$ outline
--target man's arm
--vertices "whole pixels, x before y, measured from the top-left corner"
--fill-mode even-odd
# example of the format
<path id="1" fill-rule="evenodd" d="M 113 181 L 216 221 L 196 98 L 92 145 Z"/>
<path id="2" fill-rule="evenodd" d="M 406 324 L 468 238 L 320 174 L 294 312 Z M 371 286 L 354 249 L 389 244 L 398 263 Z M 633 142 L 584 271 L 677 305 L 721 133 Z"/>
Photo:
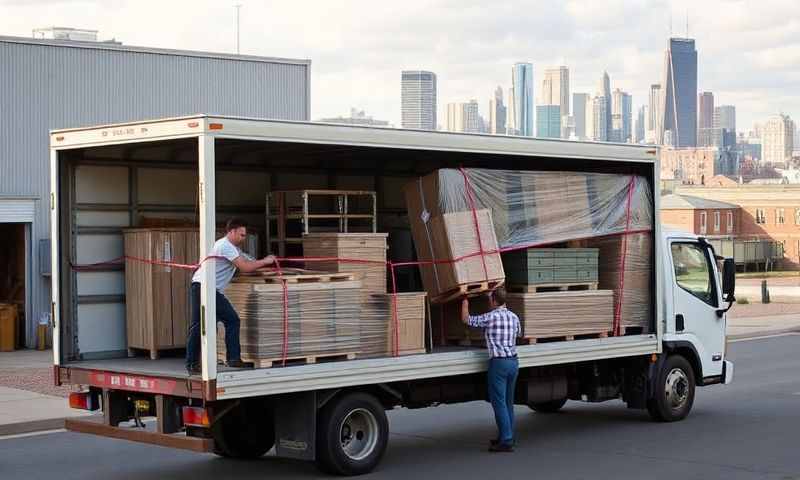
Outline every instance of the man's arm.
<path id="1" fill-rule="evenodd" d="M 275 258 L 272 254 L 259 260 L 249 260 L 244 255 L 240 255 L 232 261 L 233 265 L 240 271 L 244 273 L 252 272 L 264 267 L 271 265 L 275 262 Z"/>
<path id="2" fill-rule="evenodd" d="M 472 327 L 485 328 L 488 324 L 490 320 L 488 314 L 484 314 L 475 316 L 469 315 L 469 305 L 468 300 L 465 296 L 462 300 L 461 311 L 461 318 L 463 323 L 467 325 Z"/>

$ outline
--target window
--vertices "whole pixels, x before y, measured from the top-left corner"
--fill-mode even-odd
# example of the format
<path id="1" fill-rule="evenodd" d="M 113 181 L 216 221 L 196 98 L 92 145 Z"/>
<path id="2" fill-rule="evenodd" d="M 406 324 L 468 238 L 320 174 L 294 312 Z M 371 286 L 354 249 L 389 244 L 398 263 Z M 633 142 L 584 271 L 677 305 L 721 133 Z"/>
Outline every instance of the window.
<path id="1" fill-rule="evenodd" d="M 700 212 L 700 233 L 702 234 L 706 233 L 707 229 L 707 213 L 705 212 Z"/>
<path id="2" fill-rule="evenodd" d="M 785 209 L 783 208 L 779 208 L 777 209 L 776 210 L 776 224 L 780 225 L 785 224 Z"/>
<path id="3" fill-rule="evenodd" d="M 756 224 L 765 224 L 766 222 L 766 217 L 764 209 L 756 209 L 756 213 L 755 218 Z"/>
<path id="4" fill-rule="evenodd" d="M 715 211 L 714 214 L 714 232 L 719 232 L 720 230 L 720 225 L 721 221 L 720 217 L 721 215 L 719 211 Z"/>
<path id="5" fill-rule="evenodd" d="M 733 218 L 733 213 L 731 212 L 727 212 L 727 231 L 728 233 L 732 233 L 734 229 Z"/>
<path id="6" fill-rule="evenodd" d="M 716 297 L 712 280 L 712 271 L 704 248 L 695 243 L 672 243 L 671 250 L 676 282 L 679 287 L 712 306 L 717 306 Z"/>

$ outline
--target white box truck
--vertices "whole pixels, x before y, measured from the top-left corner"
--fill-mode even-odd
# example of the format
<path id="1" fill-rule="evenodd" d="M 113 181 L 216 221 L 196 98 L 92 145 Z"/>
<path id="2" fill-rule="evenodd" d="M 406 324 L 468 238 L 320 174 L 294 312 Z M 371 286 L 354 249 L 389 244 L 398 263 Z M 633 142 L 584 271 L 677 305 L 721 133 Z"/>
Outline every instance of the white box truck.
<path id="1" fill-rule="evenodd" d="M 429 344 L 427 353 L 273 368 L 237 369 L 218 368 L 213 274 L 207 275 L 202 290 L 202 375 L 188 375 L 182 357 L 153 359 L 127 355 L 124 305 L 141 299 L 126 297 L 123 266 L 105 261 L 122 256 L 122 228 L 137 226 L 141 216 L 195 216 L 200 222 L 200 258 L 206 258 L 214 242 L 217 220 L 230 213 L 264 219 L 264 194 L 271 190 L 319 187 L 376 190 L 379 215 L 390 225 L 405 215 L 402 185 L 439 168 L 467 167 L 607 173 L 641 176 L 650 185 L 653 216 L 649 324 L 643 333 L 518 346 L 520 371 L 515 402 L 544 413 L 560 409 L 567 400 L 595 402 L 620 399 L 630 408 L 647 409 L 656 421 L 676 421 L 688 416 L 697 387 L 732 382 L 734 365 L 726 359 L 726 313 L 734 299 L 734 264 L 720 257 L 703 238 L 662 229 L 659 220 L 659 167 L 656 147 L 402 130 L 196 115 L 187 117 L 51 132 L 52 296 L 54 375 L 56 384 L 82 387 L 69 398 L 72 407 L 103 411 L 97 418 L 68 420 L 66 426 L 73 431 L 241 458 L 256 458 L 275 448 L 277 455 L 314 461 L 326 472 L 351 475 L 372 471 L 387 447 L 388 425 L 385 410 L 400 407 L 415 408 L 486 399 L 487 350 L 442 348 Z M 390 256 L 411 243 L 393 245 Z M 74 268 L 90 263 L 94 269 Z"/>

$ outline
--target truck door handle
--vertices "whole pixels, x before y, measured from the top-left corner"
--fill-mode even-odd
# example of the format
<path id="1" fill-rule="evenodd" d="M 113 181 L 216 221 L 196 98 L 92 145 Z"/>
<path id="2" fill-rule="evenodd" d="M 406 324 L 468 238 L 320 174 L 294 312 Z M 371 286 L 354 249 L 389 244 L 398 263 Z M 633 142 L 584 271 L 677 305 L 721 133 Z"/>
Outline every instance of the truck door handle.
<path id="1" fill-rule="evenodd" d="M 675 320 L 676 324 L 676 331 L 682 331 L 685 329 L 685 325 L 684 316 L 681 314 L 676 314 Z"/>

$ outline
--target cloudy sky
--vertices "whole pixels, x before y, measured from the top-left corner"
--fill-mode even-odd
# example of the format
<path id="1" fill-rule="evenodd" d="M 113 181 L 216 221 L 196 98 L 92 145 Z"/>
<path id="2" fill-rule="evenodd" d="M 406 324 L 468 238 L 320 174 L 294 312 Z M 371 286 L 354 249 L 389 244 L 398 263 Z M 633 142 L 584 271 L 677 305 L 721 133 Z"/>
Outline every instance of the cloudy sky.
<path id="1" fill-rule="evenodd" d="M 477 98 L 484 116 L 495 86 L 510 86 L 510 66 L 517 61 L 532 62 L 536 77 L 535 90 L 539 90 L 544 67 L 566 64 L 570 69 L 572 92 L 594 92 L 604 69 L 608 71 L 613 87 L 633 93 L 634 110 L 646 100 L 648 85 L 661 81 L 664 51 L 671 28 L 675 36 L 685 36 L 688 11 L 690 37 L 695 38 L 698 51 L 698 89 L 715 93 L 715 103 L 737 106 L 737 130 L 745 130 L 774 113 L 783 112 L 800 121 L 800 11 L 797 0 L 626 0 L 522 1 L 494 2 L 466 0 L 419 1 L 286 1 L 224 0 L 168 1 L 0 0 L 0 35 L 29 36 L 33 28 L 57 25 L 99 30 L 101 39 L 113 38 L 131 45 L 227 52 L 236 52 L 235 4 L 241 4 L 241 53 L 256 55 L 312 59 L 312 119 L 349 113 L 351 105 L 400 126 L 400 70 L 425 68 L 438 74 L 440 124 L 446 103 Z"/>

